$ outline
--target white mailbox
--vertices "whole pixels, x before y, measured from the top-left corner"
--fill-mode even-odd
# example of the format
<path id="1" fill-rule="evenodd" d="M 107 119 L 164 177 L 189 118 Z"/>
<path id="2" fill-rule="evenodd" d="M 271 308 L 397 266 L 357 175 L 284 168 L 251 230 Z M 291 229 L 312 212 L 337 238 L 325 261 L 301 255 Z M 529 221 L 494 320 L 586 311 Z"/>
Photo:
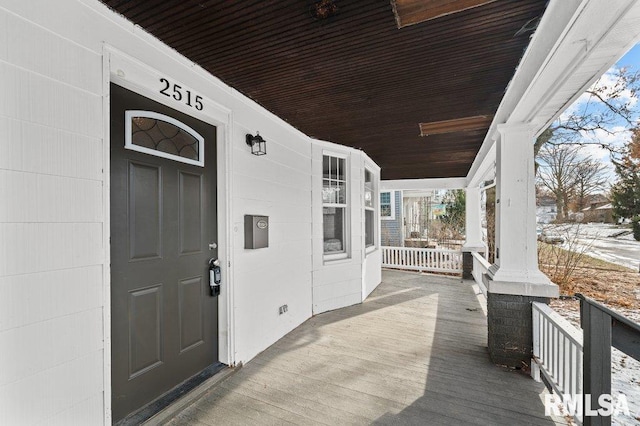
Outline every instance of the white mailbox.
<path id="1" fill-rule="evenodd" d="M 268 242 L 269 220 L 268 216 L 254 215 L 244 215 L 245 241 L 245 249 L 255 249 L 268 247 Z"/>

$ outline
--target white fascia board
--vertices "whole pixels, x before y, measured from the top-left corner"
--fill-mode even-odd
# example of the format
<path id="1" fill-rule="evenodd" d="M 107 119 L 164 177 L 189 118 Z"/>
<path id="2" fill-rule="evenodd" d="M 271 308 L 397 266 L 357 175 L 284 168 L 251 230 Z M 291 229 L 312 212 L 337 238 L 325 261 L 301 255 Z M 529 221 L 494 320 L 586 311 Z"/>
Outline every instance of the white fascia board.
<path id="1" fill-rule="evenodd" d="M 476 173 L 467 180 L 467 187 L 479 187 L 486 181 L 494 179 L 496 175 L 496 144 L 493 140 L 488 151 L 480 163 L 480 165 L 477 169 Z"/>
<path id="2" fill-rule="evenodd" d="M 463 177 L 457 178 L 445 178 L 423 179 L 384 180 L 380 180 L 380 187 L 381 191 L 417 190 L 421 190 L 425 191 L 429 190 L 448 189 L 464 189 L 467 185 L 467 179 Z"/>
<path id="3" fill-rule="evenodd" d="M 544 63 L 509 118 L 507 122 L 520 123 L 529 123 L 535 126 L 534 133 L 539 134 L 637 42 L 640 37 L 640 4 L 633 0 L 610 2 L 591 0 L 584 2 Z"/>
<path id="4" fill-rule="evenodd" d="M 531 40 L 498 108 L 488 132 L 467 176 L 470 182 L 477 182 L 481 177 L 477 176 L 493 146 L 498 123 L 505 123 L 519 103 L 536 75 L 543 66 L 552 50 L 572 19 L 576 10 L 580 5 L 580 0 L 551 0 Z M 493 157 L 490 162 L 495 161 L 495 148 Z"/>

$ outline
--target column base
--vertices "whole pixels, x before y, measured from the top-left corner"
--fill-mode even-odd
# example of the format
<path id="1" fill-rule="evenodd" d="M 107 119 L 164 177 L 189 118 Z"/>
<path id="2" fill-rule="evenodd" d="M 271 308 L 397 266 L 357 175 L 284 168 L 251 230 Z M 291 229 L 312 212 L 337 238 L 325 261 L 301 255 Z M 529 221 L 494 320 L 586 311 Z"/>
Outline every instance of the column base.
<path id="1" fill-rule="evenodd" d="M 514 368 L 529 368 L 533 350 L 532 327 L 532 302 L 549 303 L 549 298 L 543 297 L 490 293 L 487 294 L 488 328 L 488 346 L 490 357 L 493 363 Z"/>
<path id="2" fill-rule="evenodd" d="M 557 285 L 551 282 L 549 278 L 538 269 L 528 270 L 506 270 L 493 264 L 483 278 L 484 283 L 488 291 L 493 293 L 502 294 L 521 295 L 552 298 L 557 298 L 559 295 L 559 289 Z"/>
<path id="3" fill-rule="evenodd" d="M 463 266 L 462 279 L 474 279 L 472 274 L 473 270 L 473 258 L 472 253 L 477 253 L 484 256 L 484 251 L 478 250 L 465 251 L 463 247 Z"/>

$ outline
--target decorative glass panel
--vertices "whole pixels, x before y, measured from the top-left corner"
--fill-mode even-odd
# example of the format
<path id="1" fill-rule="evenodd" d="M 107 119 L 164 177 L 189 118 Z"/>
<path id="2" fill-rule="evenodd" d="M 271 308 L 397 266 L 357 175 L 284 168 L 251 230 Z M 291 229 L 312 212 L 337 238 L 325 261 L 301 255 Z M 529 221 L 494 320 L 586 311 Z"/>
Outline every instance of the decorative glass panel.
<path id="1" fill-rule="evenodd" d="M 194 165 L 204 166 L 204 140 L 202 136 L 185 124 L 169 116 L 149 111 L 130 110 L 125 112 L 125 148 Z"/>

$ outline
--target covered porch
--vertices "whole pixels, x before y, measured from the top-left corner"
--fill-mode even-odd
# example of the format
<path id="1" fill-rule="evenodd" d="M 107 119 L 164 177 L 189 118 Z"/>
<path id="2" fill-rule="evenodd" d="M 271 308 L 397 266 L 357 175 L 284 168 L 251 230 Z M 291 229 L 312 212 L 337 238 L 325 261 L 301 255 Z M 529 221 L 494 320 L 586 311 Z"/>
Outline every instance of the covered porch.
<path id="1" fill-rule="evenodd" d="M 364 303 L 314 316 L 246 364 L 234 375 L 211 390 L 172 420 L 171 425 L 262 424 L 425 424 L 531 424 L 542 425 L 565 424 L 563 419 L 546 417 L 544 407 L 544 386 L 521 372 L 496 366 L 490 360 L 487 348 L 487 323 L 483 298 L 473 281 L 409 272 L 384 270 L 382 283 Z"/>

